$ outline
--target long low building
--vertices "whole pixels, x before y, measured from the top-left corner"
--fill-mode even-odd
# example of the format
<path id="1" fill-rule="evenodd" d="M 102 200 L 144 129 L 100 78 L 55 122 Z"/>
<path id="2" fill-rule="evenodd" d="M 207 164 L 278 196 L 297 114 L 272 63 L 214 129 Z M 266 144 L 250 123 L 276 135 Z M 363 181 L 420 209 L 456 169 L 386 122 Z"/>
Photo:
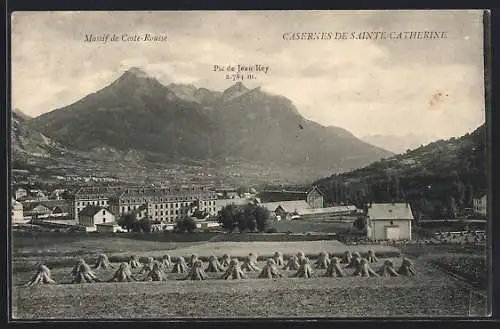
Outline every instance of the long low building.
<path id="1" fill-rule="evenodd" d="M 362 210 L 358 209 L 355 205 L 346 205 L 344 206 L 337 206 L 321 208 L 304 209 L 300 210 L 297 214 L 300 219 L 337 219 L 343 216 L 355 216 L 362 213 Z"/>
<path id="2" fill-rule="evenodd" d="M 295 200 L 291 201 L 271 202 L 263 203 L 259 205 L 264 207 L 276 215 L 279 220 L 286 219 L 291 219 L 292 216 L 297 214 L 301 211 L 307 210 L 311 210 L 310 205 L 304 200 Z"/>

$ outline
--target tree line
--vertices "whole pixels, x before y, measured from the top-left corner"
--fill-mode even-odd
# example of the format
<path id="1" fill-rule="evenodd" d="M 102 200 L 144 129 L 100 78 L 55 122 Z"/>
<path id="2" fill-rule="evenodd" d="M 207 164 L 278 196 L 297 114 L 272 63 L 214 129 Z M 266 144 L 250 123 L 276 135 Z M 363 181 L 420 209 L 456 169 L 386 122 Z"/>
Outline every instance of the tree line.
<path id="1" fill-rule="evenodd" d="M 271 213 L 267 208 L 253 203 L 249 203 L 244 205 L 240 205 L 230 204 L 223 207 L 218 214 L 218 221 L 224 230 L 230 233 L 234 232 L 237 230 L 242 233 L 247 232 L 265 232 L 269 227 Z"/>

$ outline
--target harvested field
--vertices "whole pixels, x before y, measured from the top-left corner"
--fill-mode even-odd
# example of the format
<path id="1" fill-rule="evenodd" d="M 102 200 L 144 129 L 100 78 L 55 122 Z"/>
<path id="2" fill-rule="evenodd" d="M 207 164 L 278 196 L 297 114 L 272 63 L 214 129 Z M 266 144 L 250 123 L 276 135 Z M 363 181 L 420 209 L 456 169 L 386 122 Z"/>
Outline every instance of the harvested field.
<path id="1" fill-rule="evenodd" d="M 290 255 L 302 251 L 313 260 L 323 251 L 341 258 L 346 250 L 357 251 L 364 255 L 372 248 L 379 259 L 369 265 L 376 271 L 389 256 L 397 269 L 401 265 L 402 259 L 398 248 L 376 245 L 346 245 L 334 240 L 323 241 L 249 242 L 163 242 L 113 237 L 99 237 L 99 243 L 90 235 L 80 240 L 64 236 L 59 240 L 43 239 L 39 253 L 35 243 L 19 246 L 14 251 L 12 300 L 13 316 L 20 319 L 73 319 L 137 318 L 236 317 L 360 317 L 469 316 L 484 316 L 486 312 L 486 299 L 465 287 L 463 283 L 442 271 L 425 255 L 432 254 L 432 247 L 407 253 L 414 262 L 418 274 L 414 277 L 352 277 L 355 268 L 344 269 L 348 277 L 323 277 L 326 271 L 313 265 L 313 277 L 308 279 L 292 277 L 297 271 L 279 269 L 284 277 L 277 279 L 258 279 L 260 272 L 244 272 L 249 279 L 237 280 L 221 280 L 222 272 L 206 272 L 206 281 L 185 281 L 187 273 L 173 273 L 166 271 L 166 281 L 161 282 L 93 283 L 71 284 L 72 279 L 71 270 L 81 256 L 90 264 L 95 264 L 99 253 L 106 253 L 114 268 L 91 269 L 101 282 L 111 279 L 122 261 L 128 261 L 131 255 L 137 255 L 143 263 L 149 256 L 161 260 L 166 253 L 172 256 L 172 261 L 181 256 L 188 258 L 195 253 L 203 262 L 203 270 L 208 266 L 207 259 L 213 254 L 219 257 L 225 254 L 244 260 L 250 252 L 258 255 L 257 267 L 264 268 L 266 257 L 270 257 L 277 251 L 282 252 L 286 261 Z M 51 269 L 51 277 L 58 284 L 27 287 L 21 285 L 34 277 L 38 261 L 43 261 Z M 130 270 L 140 280 L 145 279 L 146 273 L 140 274 L 140 268 Z"/>
<path id="2" fill-rule="evenodd" d="M 51 268 L 51 274 L 53 279 L 59 284 L 67 284 L 71 283 L 72 279 L 71 273 L 72 267 L 77 260 L 74 260 L 71 266 L 55 268 Z M 101 280 L 105 281 L 111 279 L 116 270 L 119 266 L 119 263 L 111 263 L 115 268 L 105 269 L 92 269 Z M 16 272 L 13 276 L 13 285 L 19 285 L 28 280 L 37 269 L 33 268 L 28 271 L 22 271 Z M 428 266 L 422 268 L 418 268 L 419 273 L 428 280 L 434 280 L 434 277 L 441 272 L 433 268 Z M 186 273 L 171 273 L 168 270 L 167 277 L 168 280 L 179 280 L 185 277 Z M 222 276 L 223 272 L 207 272 L 208 280 L 217 280 Z M 280 266 L 280 270 L 284 275 L 286 277 L 290 277 L 297 272 L 293 270 L 282 270 Z M 322 277 L 326 269 L 318 269 L 313 265 L 313 270 L 318 277 Z M 380 258 L 378 262 L 369 265 L 375 268 L 381 267 L 385 259 L 386 258 Z M 255 279 L 259 276 L 259 271 L 246 273 L 250 279 Z M 396 278 L 402 282 L 412 283 L 416 280 L 414 279 L 402 277 L 403 278 Z M 140 279 L 144 276 L 139 274 L 142 266 L 136 269 L 132 269 L 133 274 L 136 274 Z M 393 259 L 395 267 L 399 267 L 401 265 L 402 259 L 396 258 Z M 256 263 L 259 268 L 263 268 L 267 261 L 258 261 Z M 350 277 L 354 271 L 353 267 L 352 269 L 346 269 L 346 272 Z M 204 270 L 208 266 L 208 262 L 204 261 L 203 265 Z M 442 278 L 438 277 L 435 282 L 442 282 Z"/>
<path id="3" fill-rule="evenodd" d="M 335 233 L 344 232 L 352 227 L 352 220 L 348 221 L 333 221 L 331 220 L 327 221 L 317 220 L 282 220 L 274 223 L 272 227 L 276 228 L 277 232 L 288 232 L 295 233 L 312 232 L 331 233 Z"/>
<path id="4" fill-rule="evenodd" d="M 249 251 L 257 253 L 260 259 L 271 257 L 275 251 L 281 251 L 286 258 L 291 254 L 295 254 L 299 251 L 303 251 L 309 258 L 316 258 L 322 250 L 340 257 L 346 250 L 357 251 L 363 254 L 367 253 L 369 249 L 373 249 L 378 255 L 388 257 L 399 256 L 400 252 L 397 248 L 388 246 L 371 245 L 353 246 L 347 246 L 335 240 L 328 241 L 300 241 L 278 242 L 211 242 L 208 248 L 206 243 L 174 243 L 167 245 L 162 249 L 155 249 L 144 251 L 142 244 L 138 247 L 129 246 L 129 250 L 118 252 L 106 252 L 111 262 L 118 262 L 127 261 L 130 256 L 134 254 L 140 257 L 143 261 L 148 257 L 160 258 L 167 253 L 174 257 L 182 256 L 187 257 L 193 254 L 197 254 L 201 259 L 206 260 L 213 254 L 220 256 L 227 254 L 233 257 L 237 257 L 243 260 L 248 255 Z M 73 264 L 77 256 L 82 254 L 79 251 L 78 255 L 68 254 L 64 253 L 60 255 L 54 254 L 48 256 L 44 254 L 27 256 L 14 256 L 13 265 L 14 271 L 30 271 L 38 262 L 42 261 L 51 268 L 69 266 Z M 84 258 L 88 263 L 93 263 L 100 252 L 86 253 Z M 72 245 L 75 249 L 78 244 L 75 242 Z"/>
<path id="5" fill-rule="evenodd" d="M 340 256 L 347 250 L 357 251 L 365 255 L 371 248 L 378 254 L 388 257 L 398 256 L 400 254 L 399 249 L 389 246 L 372 245 L 352 246 L 347 246 L 335 240 L 329 241 L 298 241 L 276 242 L 211 242 L 208 249 L 206 245 L 193 245 L 188 247 L 172 250 L 168 253 L 173 257 L 182 256 L 188 256 L 192 254 L 196 254 L 204 258 L 208 258 L 211 254 L 220 255 L 227 254 L 233 257 L 243 258 L 247 256 L 249 252 L 253 252 L 259 255 L 259 259 L 272 257 L 275 251 L 281 251 L 285 257 L 300 251 L 303 251 L 307 257 L 316 258 L 322 250 L 323 251 Z M 155 257 L 159 257 L 163 254 L 160 250 L 150 252 L 140 252 L 136 254 L 140 256 L 149 255 Z M 128 253 L 118 253 L 113 256 L 125 255 Z"/>
<path id="6" fill-rule="evenodd" d="M 102 253 L 110 254 L 133 250 L 134 251 L 169 250 L 193 245 L 206 243 L 209 241 L 195 242 L 166 242 L 142 240 L 112 236 L 105 237 L 98 235 L 63 235 L 55 238 L 48 235 L 41 238 L 35 235 L 31 237 L 13 237 L 12 255 L 15 257 L 32 257 L 43 256 L 45 257 L 58 256 L 84 256 Z"/>
<path id="7" fill-rule="evenodd" d="M 102 288 L 102 284 L 96 284 L 83 291 L 80 287 L 70 286 L 51 287 L 50 297 L 45 295 L 49 292 L 28 294 L 17 290 L 13 292 L 22 304 L 22 308 L 14 308 L 15 318 L 57 319 L 78 318 L 84 319 L 137 318 L 227 317 L 370 317 L 399 316 L 403 317 L 424 316 L 467 316 L 467 291 L 455 289 L 438 285 L 433 287 L 425 286 L 410 287 L 384 286 L 344 288 L 338 287 L 319 288 L 301 287 L 304 283 L 297 284 L 288 281 L 281 281 L 289 285 L 296 284 L 294 288 L 275 287 L 276 281 L 257 284 L 265 290 L 256 290 L 248 286 L 248 282 L 237 281 L 211 282 L 200 281 L 178 282 L 172 286 L 162 283 L 131 283 L 126 285 L 112 284 Z M 195 293 L 186 293 L 185 289 L 188 284 L 192 288 L 201 288 Z M 476 309 L 480 310 L 481 306 L 477 304 Z M 40 307 L 45 302 L 46 306 Z"/>
<path id="8" fill-rule="evenodd" d="M 242 280 L 220 280 L 222 273 L 207 273 L 207 281 L 184 281 L 185 274 L 167 273 L 167 281 L 161 282 L 71 284 L 70 267 L 51 270 L 53 279 L 60 284 L 40 287 L 24 287 L 18 285 L 29 279 L 31 272 L 16 273 L 13 278 L 13 314 L 15 318 L 40 318 L 49 319 L 82 318 L 127 318 L 216 317 L 317 317 L 436 316 L 466 316 L 469 311 L 469 291 L 454 279 L 446 276 L 434 267 L 416 262 L 418 273 L 417 277 L 398 277 L 394 278 L 376 277 L 372 278 L 352 277 L 353 269 L 345 269 L 349 277 L 339 278 L 322 277 L 325 270 L 314 269 L 315 278 L 310 279 L 290 278 L 296 271 L 281 270 L 285 277 L 278 279 L 258 279 L 259 272 L 246 273 L 249 278 Z M 471 307 L 471 315 L 485 315 L 485 300 L 476 298 Z M 98 269 L 94 271 L 101 280 L 109 280 L 113 275 L 115 270 Z M 376 263 L 370 265 L 375 269 L 384 264 L 382 258 Z M 395 266 L 399 266 L 402 259 L 395 259 Z M 258 262 L 258 266 L 263 267 L 265 262 Z"/>

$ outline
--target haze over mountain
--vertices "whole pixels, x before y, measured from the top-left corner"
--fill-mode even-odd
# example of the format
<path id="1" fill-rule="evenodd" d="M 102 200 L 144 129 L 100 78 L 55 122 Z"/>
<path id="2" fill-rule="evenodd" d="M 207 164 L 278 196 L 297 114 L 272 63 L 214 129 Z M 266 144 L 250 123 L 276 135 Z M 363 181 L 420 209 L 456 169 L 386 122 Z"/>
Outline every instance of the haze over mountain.
<path id="1" fill-rule="evenodd" d="M 395 153 L 403 153 L 410 149 L 410 150 L 429 143 L 438 139 L 437 136 L 431 135 L 431 136 L 419 134 L 408 133 L 404 135 L 385 135 L 379 134 L 365 135 L 360 139 L 371 144 L 385 149 Z"/>
<path id="2" fill-rule="evenodd" d="M 289 99 L 264 92 L 259 88 L 249 89 L 239 82 L 220 93 L 191 85 L 172 84 L 165 86 L 139 69 L 133 67 L 111 84 L 96 92 L 88 95 L 75 103 L 44 114 L 29 121 L 30 127 L 73 149 L 89 152 L 105 149 L 127 152 L 132 151 L 144 154 L 146 160 L 182 163 L 186 161 L 208 161 L 212 163 L 242 163 L 278 167 L 286 169 L 298 169 L 306 176 L 319 176 L 335 172 L 341 172 L 364 166 L 392 153 L 362 141 L 344 129 L 332 126 L 325 127 L 303 118 Z"/>

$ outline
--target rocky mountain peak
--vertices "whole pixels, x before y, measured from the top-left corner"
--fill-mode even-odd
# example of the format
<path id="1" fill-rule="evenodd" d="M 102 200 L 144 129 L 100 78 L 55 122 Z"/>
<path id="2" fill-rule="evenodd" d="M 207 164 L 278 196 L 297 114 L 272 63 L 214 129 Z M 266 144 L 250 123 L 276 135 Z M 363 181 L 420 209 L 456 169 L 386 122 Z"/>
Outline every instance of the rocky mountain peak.
<path id="1" fill-rule="evenodd" d="M 233 99 L 242 95 L 246 93 L 250 90 L 241 82 L 236 82 L 236 83 L 223 91 L 222 96 L 222 100 L 225 101 Z"/>
<path id="2" fill-rule="evenodd" d="M 130 67 L 126 72 L 125 70 L 124 75 L 132 75 L 139 78 L 152 78 L 146 72 L 141 69 L 137 67 Z"/>

